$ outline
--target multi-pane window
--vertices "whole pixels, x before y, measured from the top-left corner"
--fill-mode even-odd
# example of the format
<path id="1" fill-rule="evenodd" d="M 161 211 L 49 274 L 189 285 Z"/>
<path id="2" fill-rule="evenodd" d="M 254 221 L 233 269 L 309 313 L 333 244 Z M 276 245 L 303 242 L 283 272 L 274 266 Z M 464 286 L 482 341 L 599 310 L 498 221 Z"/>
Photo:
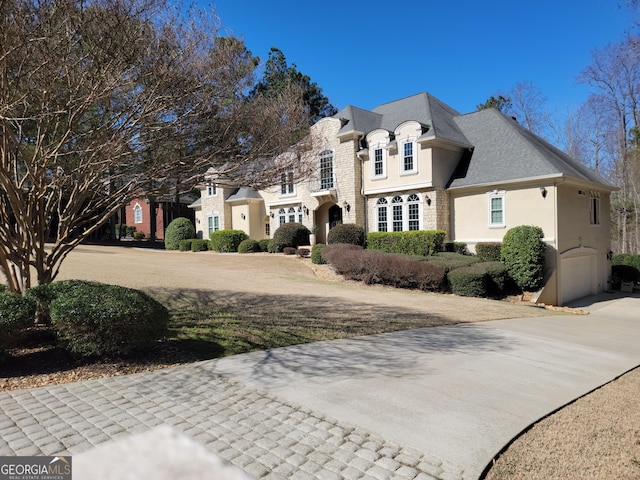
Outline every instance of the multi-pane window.
<path id="1" fill-rule="evenodd" d="M 298 215 L 298 223 L 302 223 L 303 222 L 302 207 L 298 207 L 297 211 Z"/>
<path id="2" fill-rule="evenodd" d="M 413 144 L 412 142 L 404 143 L 403 150 L 403 172 L 409 172 L 414 170 L 414 163 Z"/>
<path id="3" fill-rule="evenodd" d="M 395 196 L 392 200 L 393 229 L 393 231 L 403 231 L 403 199 L 399 196 Z"/>
<path id="4" fill-rule="evenodd" d="M 505 225 L 504 210 L 504 194 L 494 194 L 489 197 L 489 222 L 491 226 L 501 227 Z"/>
<path id="5" fill-rule="evenodd" d="M 412 194 L 407 198 L 408 210 L 408 230 L 419 230 L 420 221 L 419 218 L 419 204 L 420 200 L 417 194 Z"/>
<path id="6" fill-rule="evenodd" d="M 219 231 L 220 229 L 219 220 L 219 216 L 215 215 L 211 216 L 208 216 L 207 219 L 208 234 L 211 234 L 212 232 Z"/>
<path id="7" fill-rule="evenodd" d="M 388 212 L 387 201 L 384 197 L 377 200 L 377 231 L 382 232 L 387 232 Z"/>
<path id="8" fill-rule="evenodd" d="M 595 195 L 590 196 L 590 225 L 600 225 L 600 199 Z"/>
<path id="9" fill-rule="evenodd" d="M 134 219 L 134 223 L 138 224 L 143 222 L 143 218 L 142 207 L 138 204 L 136 204 L 133 209 Z"/>
<path id="10" fill-rule="evenodd" d="M 270 224 L 271 223 L 267 222 L 265 224 L 265 235 L 268 237 L 270 237 Z"/>
<path id="11" fill-rule="evenodd" d="M 293 194 L 294 192 L 293 172 L 285 172 L 281 174 L 281 194 L 284 195 L 289 194 Z"/>
<path id="12" fill-rule="evenodd" d="M 211 184 L 207 186 L 207 196 L 212 197 L 210 196 L 215 196 L 217 192 L 217 189 L 215 184 Z"/>
<path id="13" fill-rule="evenodd" d="M 296 221 L 296 217 L 295 212 L 296 214 L 295 208 L 291 207 L 288 210 L 288 222 L 294 222 Z"/>
<path id="14" fill-rule="evenodd" d="M 374 176 L 384 176 L 384 167 L 383 148 L 378 148 L 374 150 Z"/>
<path id="15" fill-rule="evenodd" d="M 278 212 L 279 218 L 279 225 L 282 225 L 286 223 L 286 212 L 284 208 L 280 208 Z"/>
<path id="16" fill-rule="evenodd" d="M 326 150 L 320 153 L 320 190 L 328 190 L 334 188 L 333 161 L 333 152 L 329 150 Z"/>

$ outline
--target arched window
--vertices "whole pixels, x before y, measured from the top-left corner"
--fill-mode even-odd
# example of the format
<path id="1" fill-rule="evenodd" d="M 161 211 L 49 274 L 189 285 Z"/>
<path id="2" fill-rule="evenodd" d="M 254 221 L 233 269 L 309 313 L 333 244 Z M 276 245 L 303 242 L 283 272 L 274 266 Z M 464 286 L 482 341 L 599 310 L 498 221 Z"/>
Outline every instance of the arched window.
<path id="1" fill-rule="evenodd" d="M 296 220 L 295 209 L 294 207 L 290 207 L 288 210 L 288 222 L 295 222 Z"/>
<path id="2" fill-rule="evenodd" d="M 143 222 L 143 218 L 142 207 L 137 202 L 133 209 L 134 221 L 134 223 L 139 224 Z"/>
<path id="3" fill-rule="evenodd" d="M 420 197 L 416 194 L 412 194 L 407 197 L 408 211 L 408 230 L 420 230 Z"/>
<path id="4" fill-rule="evenodd" d="M 303 221 L 302 207 L 298 207 L 297 209 L 298 217 L 298 223 L 302 223 Z"/>
<path id="5" fill-rule="evenodd" d="M 403 231 L 403 200 L 401 196 L 395 196 L 392 200 L 393 229 L 393 231 Z"/>
<path id="6" fill-rule="evenodd" d="M 379 198 L 376 203 L 377 209 L 377 232 L 384 232 L 388 231 L 388 201 L 384 198 Z"/>
<path id="7" fill-rule="evenodd" d="M 286 223 L 286 212 L 284 208 L 280 208 L 278 212 L 279 218 L 279 225 L 282 225 Z"/>

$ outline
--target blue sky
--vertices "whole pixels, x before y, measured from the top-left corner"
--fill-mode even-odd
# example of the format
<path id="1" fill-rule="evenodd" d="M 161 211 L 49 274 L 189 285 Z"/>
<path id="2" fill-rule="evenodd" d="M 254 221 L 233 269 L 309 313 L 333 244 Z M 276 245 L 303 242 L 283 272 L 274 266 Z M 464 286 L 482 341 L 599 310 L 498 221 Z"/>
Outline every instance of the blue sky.
<path id="1" fill-rule="evenodd" d="M 226 32 L 242 37 L 253 54 L 265 60 L 271 46 L 279 48 L 290 62 L 319 85 L 338 109 L 350 104 L 366 109 L 426 90 L 462 113 L 474 111 L 476 106 L 498 91 L 507 91 L 520 81 L 531 81 L 548 99 L 548 108 L 560 111 L 577 107 L 587 97 L 588 89 L 576 83 L 576 77 L 591 61 L 591 52 L 621 39 L 633 26 L 633 13 L 621 7 L 622 0 L 539 0 L 530 2 L 514 0 L 420 0 L 370 1 L 328 0 L 313 2 L 302 0 L 214 0 L 213 5 Z"/>

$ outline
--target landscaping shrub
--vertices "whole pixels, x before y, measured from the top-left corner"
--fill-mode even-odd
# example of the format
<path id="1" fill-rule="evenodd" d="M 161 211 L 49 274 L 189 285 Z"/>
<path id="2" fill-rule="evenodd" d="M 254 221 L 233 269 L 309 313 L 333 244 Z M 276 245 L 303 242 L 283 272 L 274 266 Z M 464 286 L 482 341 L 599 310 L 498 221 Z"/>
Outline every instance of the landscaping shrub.
<path id="1" fill-rule="evenodd" d="M 33 324 L 36 311 L 36 303 L 32 298 L 8 292 L 2 292 L 0 295 L 0 355 L 16 341 L 21 331 Z"/>
<path id="2" fill-rule="evenodd" d="M 168 226 L 165 232 L 165 240 L 164 238 L 165 249 L 170 250 L 177 250 L 179 247 L 180 241 L 187 239 L 193 239 L 195 236 L 195 229 L 193 224 L 188 218 L 180 217 L 173 220 Z"/>
<path id="3" fill-rule="evenodd" d="M 485 262 L 500 261 L 501 249 L 502 244 L 499 242 L 481 242 L 476 244 L 476 255 L 481 262 Z"/>
<path id="4" fill-rule="evenodd" d="M 327 243 L 332 244 L 339 243 L 365 246 L 366 236 L 364 227 L 354 224 L 340 224 L 331 229 L 328 234 Z"/>
<path id="5" fill-rule="evenodd" d="M 269 250 L 269 244 L 271 241 L 271 239 L 262 239 L 258 241 L 260 249 L 260 251 L 264 252 L 268 252 Z"/>
<path id="6" fill-rule="evenodd" d="M 292 222 L 290 223 L 286 223 L 282 225 L 275 231 L 273 236 L 274 248 L 276 252 L 280 252 L 284 250 L 285 247 L 291 247 L 296 248 L 300 246 L 309 245 L 309 237 L 310 233 L 307 227 L 299 223 Z"/>
<path id="7" fill-rule="evenodd" d="M 459 268 L 449 272 L 447 278 L 453 293 L 463 296 L 483 297 L 494 296 L 503 296 L 507 287 L 508 277 L 506 267 L 500 262 L 482 262 Z"/>
<path id="8" fill-rule="evenodd" d="M 466 242 L 446 242 L 444 245 L 444 251 L 447 252 L 457 253 L 463 255 L 468 255 L 469 253 Z"/>
<path id="9" fill-rule="evenodd" d="M 253 253 L 261 251 L 260 246 L 258 241 L 251 239 L 245 239 L 239 244 L 238 249 L 238 253 Z"/>
<path id="10" fill-rule="evenodd" d="M 377 250 L 388 253 L 428 256 L 441 251 L 445 235 L 445 231 L 433 230 L 431 231 L 384 232 L 370 232 L 367 236 L 367 248 L 371 250 Z"/>
<path id="11" fill-rule="evenodd" d="M 145 238 L 146 236 L 144 232 L 140 231 L 137 231 L 133 233 L 133 238 L 136 240 L 141 240 Z"/>
<path id="12" fill-rule="evenodd" d="M 135 226 L 125 226 L 125 233 L 127 237 L 133 237 L 137 229 Z"/>
<path id="13" fill-rule="evenodd" d="M 243 230 L 221 230 L 210 233 L 210 241 L 209 246 L 211 250 L 219 252 L 238 252 L 238 248 L 241 242 L 249 238 Z"/>
<path id="14" fill-rule="evenodd" d="M 52 325 L 62 345 L 72 352 L 84 356 L 94 355 L 127 354 L 150 345 L 166 333 L 169 316 L 167 309 L 144 292 L 123 287 L 92 282 L 72 281 L 55 288 L 56 297 L 50 303 Z"/>
<path id="15" fill-rule="evenodd" d="M 192 245 L 192 244 L 195 239 L 186 239 L 180 241 L 178 250 L 183 252 L 187 251 L 191 251 Z"/>
<path id="16" fill-rule="evenodd" d="M 628 254 L 615 254 L 612 258 L 611 263 L 613 266 L 622 265 L 630 266 L 634 267 L 640 271 L 640 255 Z"/>
<path id="17" fill-rule="evenodd" d="M 276 243 L 272 240 L 274 239 L 270 239 L 267 246 L 267 252 L 270 253 L 277 253 L 278 251 L 278 249 Z"/>
<path id="18" fill-rule="evenodd" d="M 310 254 L 310 250 L 307 248 L 298 248 L 295 253 L 296 255 L 297 256 L 303 258 L 309 258 Z"/>
<path id="19" fill-rule="evenodd" d="M 355 245 L 337 244 L 331 244 L 324 247 L 321 254 L 333 267 L 336 271 L 349 279 L 357 280 L 369 284 L 381 284 L 393 286 L 399 288 L 415 288 L 423 290 L 438 290 L 444 278 L 444 270 L 434 265 L 403 256 L 376 251 L 364 250 Z"/>
<path id="20" fill-rule="evenodd" d="M 296 254 L 297 248 L 293 247 L 284 247 L 283 252 L 286 255 L 292 255 Z"/>
<path id="21" fill-rule="evenodd" d="M 612 265 L 612 278 L 613 288 L 619 289 L 622 282 L 631 282 L 636 283 L 640 282 L 640 270 L 634 266 L 630 265 Z"/>
<path id="22" fill-rule="evenodd" d="M 532 226 L 518 226 L 507 231 L 503 239 L 501 250 L 501 260 L 505 265 L 510 276 L 522 290 L 535 290 L 541 285 L 544 275 L 544 266 L 546 245 L 543 241 L 543 232 L 540 227 Z"/>
<path id="23" fill-rule="evenodd" d="M 193 239 L 191 243 L 191 251 L 193 252 L 197 252 L 208 251 L 209 249 L 209 240 L 203 239 Z"/>
<path id="24" fill-rule="evenodd" d="M 440 252 L 431 256 L 422 258 L 422 260 L 442 268 L 447 273 L 456 269 L 474 264 L 480 261 L 477 257 L 451 252 Z"/>
<path id="25" fill-rule="evenodd" d="M 325 264 L 327 263 L 323 257 L 322 253 L 325 246 L 324 244 L 317 244 L 312 247 L 311 254 L 311 260 L 313 264 Z"/>

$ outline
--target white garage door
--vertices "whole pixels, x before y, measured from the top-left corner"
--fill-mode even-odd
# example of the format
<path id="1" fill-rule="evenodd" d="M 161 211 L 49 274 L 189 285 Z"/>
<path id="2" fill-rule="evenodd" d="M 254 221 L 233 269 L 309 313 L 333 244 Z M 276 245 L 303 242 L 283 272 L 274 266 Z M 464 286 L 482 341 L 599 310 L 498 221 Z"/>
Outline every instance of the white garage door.
<path id="1" fill-rule="evenodd" d="M 586 256 L 581 256 L 561 259 L 561 281 L 562 303 L 565 304 L 570 301 L 579 298 L 590 295 L 594 293 L 593 287 L 595 275 L 595 255 L 588 255 Z"/>

